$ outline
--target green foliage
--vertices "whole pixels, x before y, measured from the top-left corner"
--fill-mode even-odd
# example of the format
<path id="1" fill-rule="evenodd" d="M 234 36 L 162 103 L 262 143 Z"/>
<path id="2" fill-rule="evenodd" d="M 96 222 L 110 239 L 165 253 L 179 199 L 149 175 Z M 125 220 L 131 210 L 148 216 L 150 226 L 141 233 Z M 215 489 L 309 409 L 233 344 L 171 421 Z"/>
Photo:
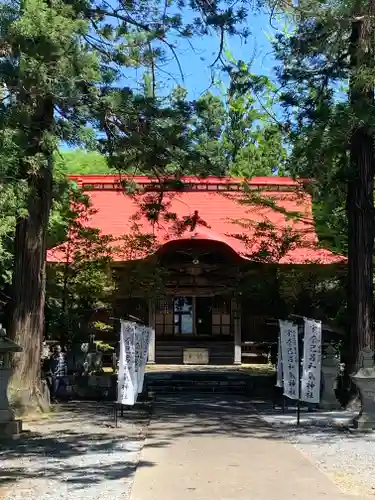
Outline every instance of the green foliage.
<path id="1" fill-rule="evenodd" d="M 221 83 L 221 97 L 208 92 L 198 99 L 195 105 L 195 111 L 192 121 L 192 136 L 199 154 L 208 161 L 213 171 L 219 174 L 231 175 L 249 178 L 254 176 L 281 175 L 285 174 L 285 165 L 287 154 L 284 144 L 283 134 L 272 114 L 274 87 L 266 77 L 258 76 L 251 72 L 250 66 L 241 61 L 236 62 L 229 54 L 230 63 L 224 68 L 229 77 L 229 84 L 227 88 Z"/>
<path id="2" fill-rule="evenodd" d="M 106 158 L 98 152 L 94 151 L 87 151 L 82 149 L 71 151 L 63 151 L 56 155 L 56 168 L 60 168 L 66 175 L 89 174 L 107 174 L 111 172 L 107 162 Z"/>
<path id="3" fill-rule="evenodd" d="M 94 341 L 95 345 L 97 349 L 98 350 L 102 352 L 108 352 L 113 351 L 116 349 L 114 347 L 108 344 L 101 341 Z M 106 331 L 108 329 L 108 325 L 103 324 L 105 323 L 95 322 L 94 327 L 98 330 L 102 331 Z"/>
<path id="4" fill-rule="evenodd" d="M 345 211 L 347 184 L 351 177 L 349 152 L 352 133 L 358 125 L 366 124 L 373 129 L 375 115 L 372 108 L 360 111 L 352 105 L 348 91 L 348 83 L 350 78 L 353 86 L 362 85 L 365 74 L 351 71 L 350 52 L 351 18 L 354 7 L 353 2 L 329 2 L 325 4 L 304 1 L 296 8 L 290 8 L 289 13 L 294 24 L 293 31 L 278 34 L 273 44 L 281 64 L 278 71 L 282 88 L 281 101 L 286 112 L 290 140 L 293 147 L 288 162 L 288 169 L 296 176 L 314 179 L 312 190 L 317 228 L 322 243 L 341 253 L 347 253 L 347 223 Z M 367 73 L 366 79 L 370 82 L 370 77 Z"/>
<path id="5" fill-rule="evenodd" d="M 285 170 L 286 150 L 283 143 L 283 136 L 281 128 L 275 121 L 272 111 L 272 97 L 276 90 L 268 78 L 251 73 L 250 66 L 239 60 L 238 62 L 227 67 L 230 78 L 230 82 L 226 97 L 227 103 L 228 122 L 223 139 L 225 154 L 229 167 L 229 173 L 243 177 L 250 178 L 255 175 L 261 176 L 274 175 L 283 175 Z"/>
<path id="6" fill-rule="evenodd" d="M 374 241 L 374 182 L 375 166 L 374 133 L 375 117 L 374 84 L 375 26 L 372 3 L 363 1 L 320 2 L 303 0 L 298 6 L 289 8 L 296 27 L 291 34 L 280 34 L 275 41 L 275 47 L 282 65 L 278 72 L 283 90 L 283 101 L 289 116 L 289 128 L 293 145 L 293 152 L 291 156 L 291 169 L 295 174 L 316 179 L 314 191 L 317 201 L 315 213 L 318 217 L 320 231 L 324 226 L 333 230 L 333 235 L 328 240 L 333 248 L 348 254 L 347 297 L 347 321 L 349 362 L 354 370 L 359 368 L 361 360 L 360 350 L 374 343 L 373 323 Z"/>
<path id="7" fill-rule="evenodd" d="M 281 294 L 285 303 L 285 309 L 288 314 L 293 314 L 320 319 L 330 324 L 334 324 L 340 327 L 344 327 L 346 318 L 345 281 L 345 276 L 340 274 L 332 275 L 332 272 L 323 268 L 312 267 L 309 269 L 280 269 L 278 273 L 278 281 Z"/>
<path id="8" fill-rule="evenodd" d="M 179 85 L 172 91 L 170 99 L 158 98 L 153 91 L 150 77 L 145 78 L 145 96 L 135 95 L 128 89 L 118 90 L 106 101 L 113 113 L 117 106 L 121 106 L 117 113 L 122 117 L 114 123 L 106 121 L 107 139 L 101 139 L 102 150 L 106 157 L 93 152 L 76 151 L 62 154 L 62 160 L 68 173 L 109 173 L 109 167 L 130 173 L 153 175 L 161 179 L 165 174 L 220 175 L 233 175 L 250 178 L 256 175 L 284 175 L 287 155 L 282 132 L 273 119 L 272 112 L 274 88 L 268 79 L 252 74 L 248 65 L 242 62 L 234 62 L 225 69 L 230 78 L 230 83 L 220 96 L 207 92 L 194 102 L 186 101 L 187 91 Z M 141 122 L 133 118 L 139 114 Z"/>
<path id="9" fill-rule="evenodd" d="M 49 335 L 60 336 L 62 340 L 73 339 L 82 332 L 82 328 L 88 324 L 88 319 L 94 309 L 108 307 L 114 285 L 110 271 L 112 238 L 100 235 L 98 230 L 85 227 L 85 223 L 93 212 L 88 200 L 78 193 L 75 201 L 70 202 L 70 217 L 63 223 L 68 224 L 67 231 L 67 240 L 55 249 L 59 256 L 59 263 L 50 265 L 48 271 L 46 315 Z"/>
<path id="10" fill-rule="evenodd" d="M 15 226 L 17 217 L 22 216 L 24 212 L 24 207 L 25 187 L 22 183 L 17 185 L 12 185 L 0 182 L 0 188 L 1 192 L 0 201 L 0 289 L 6 284 L 11 283 L 11 269 L 13 258 L 13 242 Z"/>
<path id="11" fill-rule="evenodd" d="M 198 173 L 202 172 L 201 164 L 190 139 L 190 131 L 189 122 L 193 112 L 193 107 L 187 102 L 180 99 L 174 100 L 170 103 L 156 97 L 136 96 L 128 89 L 119 89 L 109 95 L 102 110 L 103 117 L 101 124 L 106 133 L 106 139 L 100 140 L 102 152 L 108 156 L 110 166 L 118 170 L 129 172 L 129 165 L 135 174 L 150 174 L 160 179 L 163 175 L 179 171 L 194 171 Z M 116 120 L 108 120 L 108 116 L 116 116 Z"/>
<path id="12" fill-rule="evenodd" d="M 71 5 L 59 0 L 50 5 L 42 0 L 28 0 L 21 5 L 11 1 L 3 3 L 1 7 L 3 57 L 1 63 L 0 82 L 5 94 L 0 110 L 1 134 L 1 142 L 6 140 L 12 144 L 12 164 L 8 169 L 12 178 L 28 178 L 35 171 L 45 155 L 50 155 L 59 140 L 79 142 L 85 131 L 85 123 L 88 118 L 88 102 L 97 100 L 98 92 L 96 86 L 101 80 L 100 63 L 96 53 L 88 48 L 84 41 L 89 31 L 89 23 L 77 9 L 85 9 L 84 3 Z M 52 122 L 45 120 L 42 127 L 34 121 L 40 119 L 46 112 L 47 101 L 53 105 L 56 113 Z M 38 140 L 32 141 L 31 136 L 39 126 Z"/>

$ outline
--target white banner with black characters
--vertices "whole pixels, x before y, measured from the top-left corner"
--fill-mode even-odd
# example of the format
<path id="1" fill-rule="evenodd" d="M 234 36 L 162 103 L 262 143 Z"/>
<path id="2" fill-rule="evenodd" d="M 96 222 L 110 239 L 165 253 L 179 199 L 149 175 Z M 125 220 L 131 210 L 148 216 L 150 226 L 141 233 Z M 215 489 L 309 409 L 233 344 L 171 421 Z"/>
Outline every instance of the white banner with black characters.
<path id="1" fill-rule="evenodd" d="M 321 372 L 322 344 L 322 325 L 320 321 L 304 318 L 304 347 L 303 362 L 301 384 L 301 400 L 310 403 L 320 403 Z"/>
<path id="2" fill-rule="evenodd" d="M 283 386 L 283 365 L 282 360 L 281 341 L 281 337 L 279 333 L 278 342 L 278 347 L 277 360 L 276 373 L 277 377 L 276 382 L 276 387 L 282 388 Z"/>
<path id="3" fill-rule="evenodd" d="M 138 394 L 137 387 L 136 360 L 136 325 L 132 322 L 122 320 L 121 323 L 120 346 L 120 354 L 118 376 L 117 402 L 123 405 L 133 406 L 135 404 L 137 395 Z"/>
<path id="4" fill-rule="evenodd" d="M 279 320 L 281 349 L 284 392 L 285 396 L 291 399 L 298 399 L 299 395 L 299 364 L 298 341 L 298 326 L 290 321 Z"/>
<path id="5" fill-rule="evenodd" d="M 139 326 L 138 329 L 140 333 L 141 341 L 141 352 L 138 370 L 138 394 L 142 393 L 143 389 L 145 370 L 147 362 L 149 345 L 151 336 L 153 332 L 152 328 L 145 326 Z"/>
<path id="6" fill-rule="evenodd" d="M 142 340 L 143 326 L 135 323 L 135 381 L 134 385 L 135 397 L 135 403 L 139 393 L 138 387 L 139 383 L 139 375 L 141 367 L 142 349 Z"/>

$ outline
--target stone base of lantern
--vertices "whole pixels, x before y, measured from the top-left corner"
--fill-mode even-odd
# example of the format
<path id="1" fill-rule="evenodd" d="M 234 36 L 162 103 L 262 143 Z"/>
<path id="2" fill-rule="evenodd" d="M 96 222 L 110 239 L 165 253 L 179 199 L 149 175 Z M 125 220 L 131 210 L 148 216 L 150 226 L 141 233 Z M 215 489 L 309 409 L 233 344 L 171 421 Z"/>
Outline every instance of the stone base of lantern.
<path id="1" fill-rule="evenodd" d="M 359 431 L 371 431 L 375 429 L 375 418 L 374 416 L 364 412 L 359 416 L 357 417 L 353 420 L 353 428 Z"/>
<path id="2" fill-rule="evenodd" d="M 0 438 L 18 438 L 22 431 L 22 421 L 20 420 L 12 420 L 10 421 L 0 422 Z"/>
<path id="3" fill-rule="evenodd" d="M 360 392 L 362 403 L 362 410 L 359 416 L 354 419 L 353 424 L 354 428 L 360 430 L 375 430 L 375 369 L 371 368 L 372 369 L 361 369 L 357 374 L 352 377 Z"/>
<path id="4" fill-rule="evenodd" d="M 339 403 L 336 399 L 334 400 L 322 399 L 319 404 L 319 408 L 326 411 L 337 411 L 341 409 L 341 407 Z"/>
<path id="5" fill-rule="evenodd" d="M 329 411 L 339 410 L 341 407 L 336 397 L 334 389 L 337 376 L 337 370 L 335 367 L 332 371 L 324 370 L 322 374 L 323 382 L 323 389 L 322 391 L 321 400 L 319 404 L 319 408 Z"/>

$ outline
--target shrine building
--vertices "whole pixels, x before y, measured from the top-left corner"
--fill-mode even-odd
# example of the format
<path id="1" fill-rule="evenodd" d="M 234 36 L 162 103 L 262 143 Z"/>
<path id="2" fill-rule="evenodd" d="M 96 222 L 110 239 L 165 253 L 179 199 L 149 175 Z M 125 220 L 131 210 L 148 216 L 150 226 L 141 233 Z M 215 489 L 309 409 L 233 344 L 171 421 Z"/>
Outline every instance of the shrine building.
<path id="1" fill-rule="evenodd" d="M 293 305 L 293 311 L 309 315 L 309 299 L 304 296 L 304 277 L 313 273 L 323 278 L 334 276 L 347 266 L 345 258 L 321 247 L 315 230 L 308 184 L 285 177 L 255 177 L 248 181 L 234 178 L 193 177 L 159 180 L 146 177 L 120 177 L 116 175 L 84 175 L 70 177 L 88 196 L 92 204 L 92 212 L 82 223 L 111 237 L 111 272 L 117 281 L 109 317 L 134 317 L 155 328 L 155 337 L 151 340 L 148 363 L 195 364 L 242 364 L 255 343 L 275 342 L 277 338 L 277 318 L 285 316 Z M 64 244 L 48 251 L 48 262 L 65 264 L 69 258 Z M 315 317 L 321 313 L 314 310 Z"/>

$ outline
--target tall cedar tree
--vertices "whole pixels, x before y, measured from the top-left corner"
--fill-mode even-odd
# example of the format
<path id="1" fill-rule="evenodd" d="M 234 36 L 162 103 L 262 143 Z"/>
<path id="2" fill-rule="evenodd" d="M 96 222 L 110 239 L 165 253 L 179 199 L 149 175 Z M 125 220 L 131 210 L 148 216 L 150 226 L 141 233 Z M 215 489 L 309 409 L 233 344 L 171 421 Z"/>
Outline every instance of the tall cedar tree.
<path id="1" fill-rule="evenodd" d="M 374 104 L 374 0 L 357 0 L 322 3 L 302 0 L 296 8 L 290 9 L 296 29 L 291 33 L 279 35 L 274 45 L 282 64 L 278 71 L 283 87 L 283 100 L 289 115 L 289 125 L 294 143 L 292 169 L 296 174 L 316 178 L 317 189 L 323 197 L 338 191 L 345 193 L 348 236 L 348 322 L 349 338 L 347 354 L 349 362 L 354 370 L 358 366 L 360 350 L 368 346 L 373 347 L 373 261 L 374 239 Z"/>
<path id="2" fill-rule="evenodd" d="M 23 347 L 23 352 L 14 358 L 15 369 L 12 384 L 12 396 L 20 405 L 43 404 L 40 388 L 40 353 L 43 335 L 44 321 L 46 236 L 52 199 L 53 152 L 62 138 L 69 140 L 72 134 L 78 135 L 79 130 L 87 121 L 87 101 L 96 98 L 97 92 L 93 84 L 99 82 L 99 60 L 82 44 L 82 36 L 88 32 L 88 25 L 74 10 L 72 6 L 58 0 L 48 3 L 42 0 L 26 0 L 20 3 L 16 2 L 3 3 L 1 7 L 1 41 L 0 82 L 4 92 L 0 113 L 2 142 L 12 143 L 14 159 L 12 171 L 6 172 L 15 182 L 26 181 L 26 211 L 17 219 L 14 247 L 14 264 L 12 290 L 13 310 L 10 327 L 11 337 Z"/>

